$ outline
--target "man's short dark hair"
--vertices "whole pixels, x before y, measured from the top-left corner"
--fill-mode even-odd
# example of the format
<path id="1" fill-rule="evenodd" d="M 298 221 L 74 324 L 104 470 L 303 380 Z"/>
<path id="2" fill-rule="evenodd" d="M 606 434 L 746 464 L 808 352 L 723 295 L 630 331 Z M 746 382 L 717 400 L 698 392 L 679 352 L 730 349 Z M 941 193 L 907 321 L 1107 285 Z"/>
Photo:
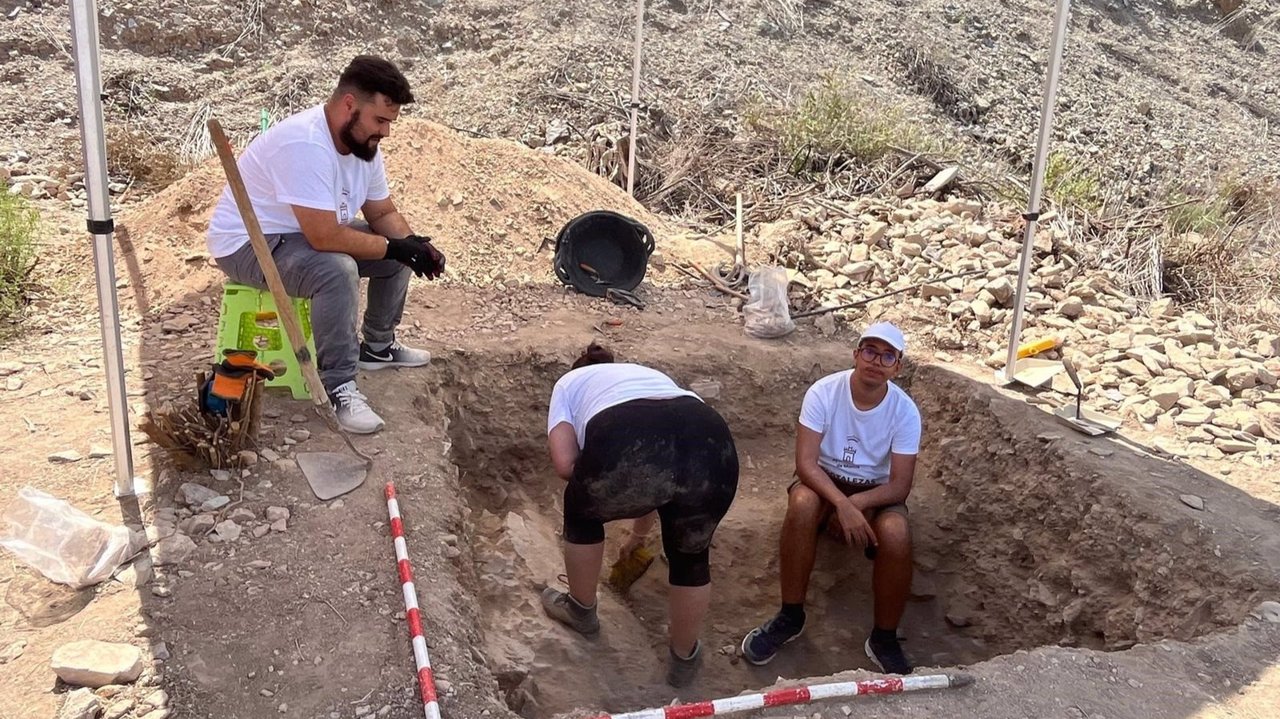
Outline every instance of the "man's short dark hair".
<path id="1" fill-rule="evenodd" d="M 333 97 L 338 98 L 349 92 L 366 101 L 372 100 L 375 93 L 383 94 L 392 104 L 403 105 L 413 103 L 414 99 L 407 79 L 394 64 L 380 57 L 369 55 L 361 55 L 354 58 L 345 69 L 340 77 Z"/>

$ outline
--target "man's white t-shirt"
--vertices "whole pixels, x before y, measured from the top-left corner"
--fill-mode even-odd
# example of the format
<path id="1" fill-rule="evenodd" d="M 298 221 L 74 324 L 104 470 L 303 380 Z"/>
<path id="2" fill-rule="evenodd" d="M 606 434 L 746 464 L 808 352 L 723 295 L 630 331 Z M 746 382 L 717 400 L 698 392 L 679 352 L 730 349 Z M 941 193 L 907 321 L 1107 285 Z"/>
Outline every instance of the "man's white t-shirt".
<path id="1" fill-rule="evenodd" d="M 320 105 L 290 116 L 253 140 L 237 162 L 247 191 L 264 235 L 299 233 L 301 229 L 291 207 L 295 205 L 313 209 L 333 211 L 339 224 L 350 225 L 366 201 L 386 199 L 389 195 L 381 151 L 370 161 L 361 160 L 353 154 L 341 155 L 335 147 L 324 113 L 324 105 Z M 207 239 L 210 254 L 216 258 L 230 255 L 248 242 L 247 232 L 229 187 L 225 186 L 210 222 Z"/>
<path id="2" fill-rule="evenodd" d="M 555 385 L 551 396 L 547 427 L 548 433 L 562 422 L 567 422 L 574 428 L 580 450 L 584 446 L 586 426 L 590 419 L 603 410 L 630 401 L 640 399 L 667 399 L 684 396 L 700 399 L 695 393 L 681 388 L 669 377 L 661 372 L 644 366 L 626 363 L 602 363 L 574 369 L 562 376 Z"/>
<path id="3" fill-rule="evenodd" d="M 822 435 L 818 464 L 836 481 L 847 485 L 871 487 L 888 482 L 891 454 L 914 455 L 918 453 L 921 434 L 920 414 L 913 400 L 898 386 L 889 382 L 886 396 L 874 409 L 864 411 L 855 407 L 851 394 L 851 380 L 854 370 L 850 369 L 829 375 L 817 381 L 806 392 L 799 420 L 802 425 Z"/>

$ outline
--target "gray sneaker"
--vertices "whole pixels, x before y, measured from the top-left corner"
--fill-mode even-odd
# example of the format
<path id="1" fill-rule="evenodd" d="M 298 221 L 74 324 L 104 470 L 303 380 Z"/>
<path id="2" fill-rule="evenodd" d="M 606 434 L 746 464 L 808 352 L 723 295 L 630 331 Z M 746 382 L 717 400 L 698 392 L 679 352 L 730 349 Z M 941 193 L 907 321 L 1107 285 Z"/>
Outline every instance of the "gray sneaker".
<path id="1" fill-rule="evenodd" d="M 381 429 L 385 423 L 370 407 L 365 396 L 358 390 L 354 381 L 350 381 L 333 389 L 329 394 L 329 398 L 335 411 L 338 423 L 343 430 L 355 434 L 371 434 Z"/>
<path id="2" fill-rule="evenodd" d="M 366 343 L 361 342 L 358 363 L 359 370 L 374 371 L 390 368 L 403 367 L 420 367 L 429 364 L 432 358 L 428 351 L 407 346 L 402 344 L 397 340 L 393 340 L 389 346 L 376 352 Z"/>
<path id="3" fill-rule="evenodd" d="M 566 592 L 561 592 L 547 586 L 542 592 L 540 597 L 542 606 L 547 615 L 583 635 L 587 637 L 593 637 L 597 635 L 600 629 L 596 606 L 583 607 Z"/>
<path id="4" fill-rule="evenodd" d="M 702 661 L 700 640 L 695 645 L 692 655 L 686 658 L 681 658 L 669 646 L 669 663 L 666 678 L 667 683 L 673 687 L 682 688 L 691 684 L 696 677 Z"/>

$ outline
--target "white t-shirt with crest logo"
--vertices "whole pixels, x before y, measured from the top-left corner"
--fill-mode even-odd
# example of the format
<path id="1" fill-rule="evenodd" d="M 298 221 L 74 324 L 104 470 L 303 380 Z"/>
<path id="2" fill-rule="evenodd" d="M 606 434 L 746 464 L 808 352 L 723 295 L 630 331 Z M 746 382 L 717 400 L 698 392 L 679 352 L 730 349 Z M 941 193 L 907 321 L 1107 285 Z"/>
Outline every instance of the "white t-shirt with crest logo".
<path id="1" fill-rule="evenodd" d="M 802 425 L 822 435 L 818 463 L 837 483 L 857 487 L 872 487 L 889 481 L 890 454 L 914 455 L 918 453 L 921 434 L 921 418 L 915 403 L 901 388 L 890 382 L 886 396 L 875 408 L 863 411 L 854 406 L 851 394 L 851 380 L 854 370 L 850 369 L 829 375 L 817 381 L 806 392 L 799 420 Z"/>
<path id="2" fill-rule="evenodd" d="M 291 207 L 295 205 L 312 209 L 333 211 L 339 224 L 350 225 L 366 201 L 386 199 L 389 195 L 382 154 L 378 152 L 372 161 L 361 160 L 353 154 L 341 155 L 336 149 L 325 118 L 323 104 L 287 118 L 250 142 L 237 164 L 264 235 L 299 233 L 301 229 Z M 216 258 L 230 255 L 248 242 L 247 232 L 229 187 L 225 185 L 209 225 L 207 243 L 211 255 Z"/>

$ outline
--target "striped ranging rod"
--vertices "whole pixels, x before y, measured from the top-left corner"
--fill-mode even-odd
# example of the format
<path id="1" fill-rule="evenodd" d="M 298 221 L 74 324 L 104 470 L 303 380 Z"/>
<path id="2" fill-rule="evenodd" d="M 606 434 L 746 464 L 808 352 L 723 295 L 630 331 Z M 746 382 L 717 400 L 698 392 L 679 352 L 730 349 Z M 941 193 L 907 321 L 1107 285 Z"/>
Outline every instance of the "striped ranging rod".
<path id="1" fill-rule="evenodd" d="M 878 694 L 892 694 L 927 689 L 938 689 L 962 687 L 973 683 L 973 677 L 966 674 L 942 674 L 937 675 L 909 676 L 784 688 L 771 691 L 694 703 L 680 704 L 625 713 L 597 715 L 589 719 L 693 719 L 773 707 L 802 704 L 817 700 Z"/>
<path id="2" fill-rule="evenodd" d="M 396 560 L 406 608 L 406 617 L 411 637 L 412 646 L 426 719 L 441 719 L 432 671 L 421 624 L 420 612 L 403 530 L 403 525 L 393 482 L 387 482 L 385 489 Z"/>

